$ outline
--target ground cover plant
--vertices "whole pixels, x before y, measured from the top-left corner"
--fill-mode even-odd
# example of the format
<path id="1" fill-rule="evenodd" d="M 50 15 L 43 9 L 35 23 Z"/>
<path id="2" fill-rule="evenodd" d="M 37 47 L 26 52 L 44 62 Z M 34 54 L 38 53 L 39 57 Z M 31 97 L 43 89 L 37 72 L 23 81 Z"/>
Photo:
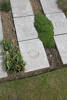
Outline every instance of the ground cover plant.
<path id="1" fill-rule="evenodd" d="M 35 23 L 34 24 L 38 32 L 39 37 L 42 42 L 43 42 L 44 46 L 48 48 L 53 48 L 51 47 L 55 48 L 54 34 L 53 30 L 53 26 L 51 22 L 45 15 L 41 14 L 37 14 L 36 16 L 35 14 Z"/>
<path id="2" fill-rule="evenodd" d="M 67 0 L 58 0 L 57 2 L 59 7 L 65 12 L 67 12 Z"/>
<path id="3" fill-rule="evenodd" d="M 4 54 L 4 62 L 6 69 L 6 71 L 10 71 L 19 72 L 24 70 L 25 63 L 21 56 L 19 49 L 15 49 L 13 45 L 10 41 L 11 40 L 6 40 L 5 42 L 5 40 L 1 43 L 3 44 Z"/>
<path id="4" fill-rule="evenodd" d="M 10 2 L 5 0 L 2 0 L 0 3 L 0 10 L 4 11 L 8 11 L 11 10 Z"/>

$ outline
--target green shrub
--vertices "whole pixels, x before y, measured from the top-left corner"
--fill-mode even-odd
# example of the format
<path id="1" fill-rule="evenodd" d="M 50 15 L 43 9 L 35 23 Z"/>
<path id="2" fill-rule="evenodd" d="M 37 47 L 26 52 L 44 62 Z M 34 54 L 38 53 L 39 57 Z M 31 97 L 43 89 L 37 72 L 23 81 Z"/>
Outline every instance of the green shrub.
<path id="1" fill-rule="evenodd" d="M 9 40 L 1 42 L 3 43 L 4 55 L 4 62 L 6 69 L 6 71 L 12 71 L 19 72 L 24 70 L 25 63 L 22 58 L 19 50 L 20 49 L 16 50 L 15 49 L 12 44 Z"/>
<path id="2" fill-rule="evenodd" d="M 57 2 L 59 7 L 65 12 L 67 12 L 67 0 L 58 0 Z"/>
<path id="3" fill-rule="evenodd" d="M 9 2 L 5 0 L 3 0 L 0 4 L 0 10 L 4 11 L 8 11 L 11 10 L 10 2 Z"/>
<path id="4" fill-rule="evenodd" d="M 35 17 L 35 23 L 34 24 L 38 32 L 39 37 L 40 39 L 43 43 L 46 48 L 48 48 L 55 47 L 54 34 L 53 30 L 53 26 L 50 20 L 48 20 L 48 19 L 45 15 L 39 14 L 38 13 Z"/>

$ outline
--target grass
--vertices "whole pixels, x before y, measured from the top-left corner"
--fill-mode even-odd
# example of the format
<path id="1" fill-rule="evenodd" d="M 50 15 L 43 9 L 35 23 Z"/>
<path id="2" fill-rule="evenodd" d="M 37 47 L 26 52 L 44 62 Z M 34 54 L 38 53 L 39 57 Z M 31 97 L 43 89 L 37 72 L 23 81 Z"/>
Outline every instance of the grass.
<path id="1" fill-rule="evenodd" d="M 2 0 L 0 4 L 0 10 L 4 11 L 8 11 L 11 10 L 10 2 L 6 1 L 7 0 Z"/>
<path id="2" fill-rule="evenodd" d="M 67 68 L 62 68 L 62 69 L 52 72 L 45 74 L 44 74 L 37 76 L 29 78 L 26 78 L 22 80 L 20 80 L 9 82 L 3 83 L 1 84 L 0 82 L 0 100 L 67 100 Z"/>
<path id="3" fill-rule="evenodd" d="M 57 2 L 59 7 L 65 12 L 67 12 L 67 0 L 58 0 Z"/>
<path id="4" fill-rule="evenodd" d="M 35 23 L 34 24 L 38 32 L 39 37 L 40 39 L 43 43 L 46 48 L 55 48 L 54 34 L 53 27 L 52 23 L 51 22 L 46 16 L 41 14 L 37 14 L 35 17 Z"/>

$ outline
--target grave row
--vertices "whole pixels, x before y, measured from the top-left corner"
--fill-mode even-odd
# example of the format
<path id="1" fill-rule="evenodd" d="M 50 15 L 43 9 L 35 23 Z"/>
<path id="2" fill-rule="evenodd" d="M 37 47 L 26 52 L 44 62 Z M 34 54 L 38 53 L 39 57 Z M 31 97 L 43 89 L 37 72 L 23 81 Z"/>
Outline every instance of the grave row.
<path id="1" fill-rule="evenodd" d="M 38 38 L 38 34 L 34 26 L 34 16 L 32 8 L 30 2 L 30 0 L 19 0 L 21 1 L 17 0 L 10 0 L 11 2 L 13 16 L 14 22 L 15 27 L 18 41 L 21 54 L 26 63 L 25 70 L 25 72 L 28 72 L 38 70 L 40 69 L 49 68 L 49 64 L 45 50 L 42 43 Z"/>
<path id="2" fill-rule="evenodd" d="M 61 8 L 58 8 L 57 0 L 40 0 L 41 2 L 42 7 L 44 12 L 48 18 L 50 20 L 51 20 L 52 23 L 54 27 L 54 37 L 56 44 L 57 47 L 62 60 L 63 64 L 67 64 L 67 19 L 63 12 L 59 9 Z"/>

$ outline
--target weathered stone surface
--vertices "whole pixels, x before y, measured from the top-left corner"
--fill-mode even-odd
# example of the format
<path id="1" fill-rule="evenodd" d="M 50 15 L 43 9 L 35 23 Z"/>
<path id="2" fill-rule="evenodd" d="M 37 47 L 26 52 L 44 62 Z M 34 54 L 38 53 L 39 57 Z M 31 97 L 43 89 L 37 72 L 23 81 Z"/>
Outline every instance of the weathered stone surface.
<path id="1" fill-rule="evenodd" d="M 67 64 L 67 34 L 63 35 L 61 35 L 53 37 L 55 38 L 56 45 L 57 47 L 62 60 L 63 64 Z"/>
<path id="2" fill-rule="evenodd" d="M 0 44 L 0 78 L 8 77 L 7 76 L 7 72 L 5 72 L 3 65 L 3 57 L 2 53 L 3 49 L 2 51 L 2 45 Z M 0 42 L 3 40 L 3 34 L 2 27 L 1 16 L 0 17 Z"/>
<path id="3" fill-rule="evenodd" d="M 3 56 L 4 55 L 0 54 L 0 62 L 4 61 L 3 60 Z"/>
<path id="4" fill-rule="evenodd" d="M 3 35 L 2 26 L 1 15 L 0 17 L 0 43 L 3 39 Z"/>
<path id="5" fill-rule="evenodd" d="M 18 41 L 21 41 L 31 39 L 38 38 L 38 34 L 34 26 L 34 16 L 27 16 L 29 17 L 16 18 L 14 18 L 14 22 L 16 30 L 16 34 L 17 34 Z"/>
<path id="6" fill-rule="evenodd" d="M 0 45 L 0 54 L 2 54 L 2 45 Z"/>
<path id="7" fill-rule="evenodd" d="M 25 70 L 25 72 L 27 72 L 41 69 L 46 68 L 50 67 L 49 66 L 48 60 L 46 54 L 46 53 L 43 46 L 42 42 L 38 39 L 34 39 L 34 40 L 25 41 L 21 42 L 19 42 L 19 46 L 20 48 L 21 54 L 26 63 Z"/>
<path id="8" fill-rule="evenodd" d="M 3 55 L 0 54 L 0 78 L 3 78 L 8 76 L 7 73 L 7 71 L 6 73 L 4 68 L 3 61 Z"/>
<path id="9" fill-rule="evenodd" d="M 58 13 L 54 14 L 47 14 L 47 17 L 52 21 L 54 28 L 54 35 L 57 35 L 66 33 L 67 35 L 67 20 L 64 14 L 65 13 Z"/>
<path id="10" fill-rule="evenodd" d="M 4 78 L 8 76 L 7 73 L 6 71 L 5 73 L 4 67 L 1 63 L 0 66 L 0 78 Z"/>
<path id="11" fill-rule="evenodd" d="M 29 0 L 19 0 L 21 1 L 17 0 L 10 0 L 12 8 L 13 17 L 28 16 L 33 15 L 33 12 L 32 7 Z"/>
<path id="12" fill-rule="evenodd" d="M 54 13 L 63 12 L 58 8 L 57 1 L 58 0 L 40 0 L 43 8 L 44 13 L 46 14 L 50 13 Z"/>

